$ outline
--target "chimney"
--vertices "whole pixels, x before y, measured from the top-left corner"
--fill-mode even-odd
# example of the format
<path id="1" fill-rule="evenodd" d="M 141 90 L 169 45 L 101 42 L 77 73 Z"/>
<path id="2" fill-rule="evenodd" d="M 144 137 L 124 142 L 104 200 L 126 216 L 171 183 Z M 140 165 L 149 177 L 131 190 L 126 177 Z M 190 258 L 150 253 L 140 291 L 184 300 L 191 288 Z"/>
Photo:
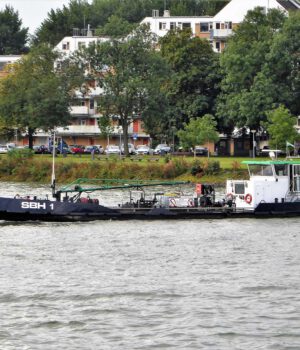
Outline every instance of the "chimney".
<path id="1" fill-rule="evenodd" d="M 87 31 L 87 36 L 93 36 L 92 29 L 91 31 L 90 24 L 88 24 Z"/>
<path id="2" fill-rule="evenodd" d="M 170 10 L 164 10 L 163 17 L 170 17 Z"/>
<path id="3" fill-rule="evenodd" d="M 159 10 L 152 10 L 152 17 L 155 18 L 159 17 Z"/>

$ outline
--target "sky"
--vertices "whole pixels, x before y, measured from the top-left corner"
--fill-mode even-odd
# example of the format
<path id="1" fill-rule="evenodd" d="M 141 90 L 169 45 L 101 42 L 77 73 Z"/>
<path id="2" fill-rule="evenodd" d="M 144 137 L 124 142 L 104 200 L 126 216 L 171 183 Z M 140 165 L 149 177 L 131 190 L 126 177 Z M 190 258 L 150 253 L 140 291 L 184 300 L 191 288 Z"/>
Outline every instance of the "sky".
<path id="1" fill-rule="evenodd" d="M 0 10 L 4 9 L 6 4 L 12 7 L 19 12 L 19 18 L 22 19 L 23 27 L 29 27 L 30 34 L 34 34 L 34 31 L 39 27 L 43 20 L 47 18 L 47 14 L 52 8 L 56 10 L 63 7 L 63 5 L 68 5 L 69 0 L 0 0 Z"/>

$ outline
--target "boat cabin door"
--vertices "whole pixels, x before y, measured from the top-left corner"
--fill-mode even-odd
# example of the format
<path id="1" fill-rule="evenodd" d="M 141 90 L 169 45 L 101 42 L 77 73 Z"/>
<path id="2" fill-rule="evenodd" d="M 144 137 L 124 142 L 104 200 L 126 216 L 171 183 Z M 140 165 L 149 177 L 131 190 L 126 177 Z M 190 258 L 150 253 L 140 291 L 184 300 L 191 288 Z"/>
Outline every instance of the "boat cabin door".
<path id="1" fill-rule="evenodd" d="M 300 192 L 300 165 L 296 164 L 293 164 L 291 167 L 291 182 L 292 186 L 291 190 L 294 192 Z"/>

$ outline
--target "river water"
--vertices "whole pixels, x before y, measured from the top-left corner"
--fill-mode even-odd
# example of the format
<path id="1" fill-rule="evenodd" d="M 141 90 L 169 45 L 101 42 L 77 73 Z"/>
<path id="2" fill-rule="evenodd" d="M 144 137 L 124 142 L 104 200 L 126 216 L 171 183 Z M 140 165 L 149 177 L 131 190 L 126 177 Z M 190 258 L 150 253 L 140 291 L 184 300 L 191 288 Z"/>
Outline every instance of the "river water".
<path id="1" fill-rule="evenodd" d="M 234 219 L 179 221 L 145 221 L 74 223 L 24 223 L 0 222 L 0 350 L 104 349 L 219 349 L 261 349 L 300 350 L 300 245 L 299 218 L 286 219 Z M 34 188 L 30 186 L 0 183 L 1 195 L 28 191 L 43 192 L 45 187 Z"/>

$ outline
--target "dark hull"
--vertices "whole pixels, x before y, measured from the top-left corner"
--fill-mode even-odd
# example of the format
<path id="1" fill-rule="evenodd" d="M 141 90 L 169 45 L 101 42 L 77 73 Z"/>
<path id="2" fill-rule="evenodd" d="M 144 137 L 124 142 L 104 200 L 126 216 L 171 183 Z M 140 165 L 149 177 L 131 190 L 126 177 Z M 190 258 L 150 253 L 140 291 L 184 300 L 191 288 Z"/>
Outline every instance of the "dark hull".
<path id="1" fill-rule="evenodd" d="M 300 216 L 300 202 L 286 203 L 263 203 L 259 205 L 255 211 L 245 210 L 238 210 L 234 208 L 224 207 L 213 207 L 205 208 L 201 207 L 173 208 L 137 208 L 107 207 L 92 203 L 80 203 L 64 202 L 45 200 L 39 200 L 0 198 L 0 220 L 17 221 L 30 221 L 34 220 L 45 221 L 53 221 L 62 222 L 104 220 L 147 220 L 178 219 L 211 219 L 257 217 L 277 217 Z"/>

